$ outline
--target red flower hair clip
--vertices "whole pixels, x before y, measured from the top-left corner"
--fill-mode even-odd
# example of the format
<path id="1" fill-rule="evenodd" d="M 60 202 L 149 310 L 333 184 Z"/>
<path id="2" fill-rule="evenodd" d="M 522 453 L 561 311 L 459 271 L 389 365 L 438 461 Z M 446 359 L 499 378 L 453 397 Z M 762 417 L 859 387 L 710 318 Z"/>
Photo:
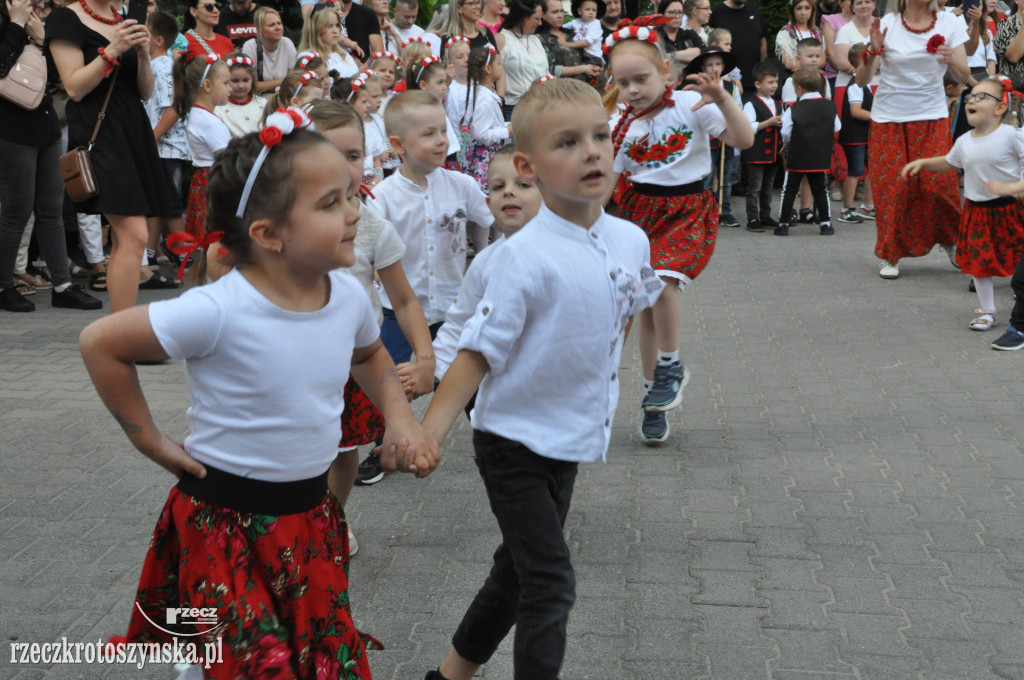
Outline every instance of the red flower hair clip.
<path id="1" fill-rule="evenodd" d="M 225 231 L 213 231 L 205 234 L 201 239 L 197 240 L 193 234 L 185 232 L 175 232 L 168 235 L 166 240 L 167 248 L 180 257 L 181 261 L 175 278 L 180 282 L 183 278 L 185 269 L 192 255 L 198 250 L 207 251 L 211 245 L 223 239 Z"/>
<path id="2" fill-rule="evenodd" d="M 936 54 L 938 51 L 946 42 L 944 36 L 940 34 L 934 34 L 927 42 L 926 49 L 929 54 Z"/>
<path id="3" fill-rule="evenodd" d="M 240 219 L 243 217 L 246 205 L 256 179 L 261 168 L 272 148 L 280 144 L 285 136 L 297 129 L 313 128 L 312 121 L 304 111 L 293 106 L 286 109 L 280 108 L 268 116 L 263 129 L 259 134 L 259 138 L 264 146 L 250 171 L 243 189 L 235 216 Z"/>

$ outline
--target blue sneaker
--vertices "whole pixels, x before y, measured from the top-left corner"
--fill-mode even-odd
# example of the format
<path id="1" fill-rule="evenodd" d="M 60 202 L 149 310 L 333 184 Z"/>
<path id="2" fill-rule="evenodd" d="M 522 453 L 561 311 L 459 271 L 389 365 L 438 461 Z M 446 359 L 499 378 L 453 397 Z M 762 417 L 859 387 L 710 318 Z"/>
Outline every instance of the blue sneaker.
<path id="1" fill-rule="evenodd" d="M 640 431 L 644 444 L 649 445 L 653 445 L 658 444 L 667 440 L 670 430 L 665 411 L 647 411 L 648 403 L 646 396 L 642 406 L 643 412 L 643 416 Z"/>
<path id="2" fill-rule="evenodd" d="M 1023 333 L 1011 325 L 1004 334 L 990 345 L 994 350 L 1013 351 L 1024 349 L 1024 333 Z"/>
<path id="3" fill-rule="evenodd" d="M 675 362 L 669 365 L 659 365 L 654 368 L 654 383 L 646 398 L 645 411 L 667 411 L 678 407 L 682 402 L 683 397 L 682 393 L 689 379 L 689 373 L 681 362 Z"/>

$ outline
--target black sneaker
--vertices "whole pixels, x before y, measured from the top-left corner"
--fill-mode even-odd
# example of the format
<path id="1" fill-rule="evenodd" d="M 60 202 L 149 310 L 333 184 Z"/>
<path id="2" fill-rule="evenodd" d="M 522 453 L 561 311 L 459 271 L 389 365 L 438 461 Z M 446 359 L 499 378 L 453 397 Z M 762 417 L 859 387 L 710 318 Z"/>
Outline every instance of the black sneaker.
<path id="1" fill-rule="evenodd" d="M 825 236 L 830 235 L 834 235 L 835 232 L 833 227 L 829 223 L 825 223 L 820 226 L 820 233 Z"/>
<path id="2" fill-rule="evenodd" d="M 759 221 L 755 220 L 753 221 L 749 221 L 746 225 L 746 230 L 752 232 L 761 233 L 765 231 L 765 227 Z"/>
<path id="3" fill-rule="evenodd" d="M 838 218 L 839 221 L 849 223 L 863 223 L 864 219 L 855 212 L 853 208 L 845 208 L 840 211 Z"/>
<path id="4" fill-rule="evenodd" d="M 0 310 L 23 313 L 32 312 L 36 309 L 34 303 L 28 300 L 17 290 L 16 286 L 11 286 L 0 291 Z"/>
<path id="5" fill-rule="evenodd" d="M 991 344 L 991 347 L 996 350 L 1013 351 L 1024 349 L 1024 333 L 1023 333 L 1011 325 L 1005 333 Z"/>
<path id="6" fill-rule="evenodd" d="M 72 284 L 63 291 L 59 292 L 54 289 L 51 295 L 51 300 L 53 308 L 66 308 L 84 310 L 97 310 L 102 308 L 102 302 L 98 299 L 88 295 L 80 285 L 76 284 Z"/>
<path id="7" fill-rule="evenodd" d="M 380 463 L 380 455 L 371 452 L 358 466 L 355 483 L 358 485 L 371 485 L 381 481 L 384 477 L 384 472 Z"/>
<path id="8" fill-rule="evenodd" d="M 724 213 L 720 216 L 720 220 L 719 222 L 720 226 L 729 227 L 739 227 L 740 223 L 735 219 L 735 217 L 728 213 Z"/>
<path id="9" fill-rule="evenodd" d="M 789 225 L 785 224 L 781 224 L 774 229 L 773 234 L 777 236 L 789 236 Z"/>
<path id="10" fill-rule="evenodd" d="M 779 226 L 779 223 L 774 220 L 770 217 L 765 217 L 760 220 L 761 224 L 766 228 L 773 228 Z"/>
<path id="11" fill-rule="evenodd" d="M 654 372 L 654 383 L 645 399 L 645 409 L 649 411 L 667 411 L 677 407 L 682 403 L 684 389 L 689 381 L 690 375 L 681 362 L 677 361 L 667 365 L 656 365 Z"/>
<path id="12" fill-rule="evenodd" d="M 665 411 L 648 411 L 648 400 L 645 396 L 642 406 L 643 411 L 643 417 L 640 429 L 641 436 L 644 444 L 649 445 L 654 445 L 663 442 L 668 438 L 670 430 Z"/>
<path id="13" fill-rule="evenodd" d="M 815 224 L 815 214 L 813 210 L 809 209 L 801 209 L 797 221 L 798 223 L 809 224 Z"/>
<path id="14" fill-rule="evenodd" d="M 790 223 L 798 223 L 800 219 L 800 214 L 798 210 L 794 209 L 791 214 L 791 218 Z M 780 214 L 780 220 L 782 217 Z"/>

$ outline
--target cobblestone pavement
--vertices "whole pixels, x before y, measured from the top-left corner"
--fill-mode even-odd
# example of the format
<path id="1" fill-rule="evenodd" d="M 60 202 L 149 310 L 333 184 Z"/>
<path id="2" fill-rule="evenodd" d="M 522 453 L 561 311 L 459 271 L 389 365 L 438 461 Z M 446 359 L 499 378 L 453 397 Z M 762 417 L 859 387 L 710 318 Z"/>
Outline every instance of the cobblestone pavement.
<path id="1" fill-rule="evenodd" d="M 874 223 L 837 226 L 837 236 L 821 238 L 813 227 L 797 226 L 788 239 L 725 229 L 710 268 L 683 296 L 683 355 L 693 374 L 683 406 L 670 414 L 673 437 L 657 450 L 639 444 L 640 380 L 635 340 L 623 355 L 623 394 L 607 463 L 582 467 L 567 530 L 578 574 L 578 601 L 573 613 L 563 678 L 799 680 L 1024 678 L 1024 425 L 1024 353 L 994 352 L 987 346 L 1003 329 L 1013 299 L 1006 280 L 996 286 L 1001 325 L 992 333 L 971 332 L 966 324 L 978 302 L 941 252 L 904 263 L 899 281 L 882 281 L 872 254 Z M 150 532 L 172 480 L 132 449 L 97 399 L 80 361 L 75 336 L 94 314 L 51 309 L 42 293 L 36 314 L 0 316 L 0 629 L 0 678 L 170 677 L 167 667 L 141 672 L 121 667 L 12 666 L 7 643 L 91 640 L 124 631 Z M 362 549 L 352 562 L 351 598 L 358 625 L 384 640 L 389 650 L 370 653 L 375 678 L 417 679 L 442 659 L 460 615 L 483 578 L 499 536 L 471 459 L 470 430 L 461 418 L 438 471 L 425 481 L 399 475 L 353 493 L 349 509 Z M 185 435 L 183 371 L 174 364 L 139 369 L 156 419 L 175 436 Z M 506 642 L 481 676 L 511 679 L 511 647 Z"/>

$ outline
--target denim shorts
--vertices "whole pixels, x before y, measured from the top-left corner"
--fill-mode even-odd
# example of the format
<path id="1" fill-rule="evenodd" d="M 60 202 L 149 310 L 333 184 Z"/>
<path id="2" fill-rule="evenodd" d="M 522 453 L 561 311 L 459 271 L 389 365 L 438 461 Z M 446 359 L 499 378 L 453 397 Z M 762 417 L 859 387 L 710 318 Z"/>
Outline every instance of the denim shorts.
<path id="1" fill-rule="evenodd" d="M 848 145 L 844 144 L 843 149 L 846 156 L 848 171 L 848 176 L 860 177 L 864 174 L 866 167 L 866 159 L 867 145 L 863 144 L 855 145 Z"/>

